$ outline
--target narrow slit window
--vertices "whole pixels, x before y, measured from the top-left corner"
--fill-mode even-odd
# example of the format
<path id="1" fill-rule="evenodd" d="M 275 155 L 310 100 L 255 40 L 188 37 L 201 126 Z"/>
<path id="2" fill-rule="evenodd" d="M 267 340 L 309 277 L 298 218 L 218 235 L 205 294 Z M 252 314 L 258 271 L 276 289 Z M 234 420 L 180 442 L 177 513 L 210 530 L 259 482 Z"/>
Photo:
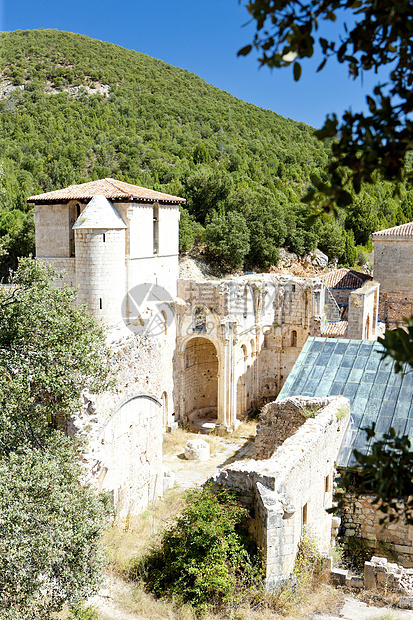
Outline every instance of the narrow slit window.
<path id="1" fill-rule="evenodd" d="M 105 233 L 103 233 L 102 236 L 103 243 L 105 243 Z"/>
<path id="2" fill-rule="evenodd" d="M 306 526 L 308 522 L 308 504 L 306 504 L 303 506 L 302 513 L 302 522 L 303 526 Z"/>
<path id="3" fill-rule="evenodd" d="M 102 298 L 99 299 L 99 305 L 101 311 L 103 307 Z"/>
<path id="4" fill-rule="evenodd" d="M 159 205 L 158 203 L 154 203 L 153 208 L 153 254 L 158 254 L 159 252 Z"/>
<path id="5" fill-rule="evenodd" d="M 297 347 L 297 332 L 296 330 L 292 330 L 291 335 L 291 347 Z"/>

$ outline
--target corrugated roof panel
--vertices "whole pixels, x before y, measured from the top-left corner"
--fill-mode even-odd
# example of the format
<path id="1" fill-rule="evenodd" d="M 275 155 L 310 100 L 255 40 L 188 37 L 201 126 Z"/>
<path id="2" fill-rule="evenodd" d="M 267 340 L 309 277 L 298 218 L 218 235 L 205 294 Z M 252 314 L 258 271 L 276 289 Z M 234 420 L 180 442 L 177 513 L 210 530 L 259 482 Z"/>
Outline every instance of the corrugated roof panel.
<path id="1" fill-rule="evenodd" d="M 349 398 L 351 406 L 352 426 L 346 438 L 338 459 L 338 465 L 342 467 L 353 467 L 357 465 L 352 453 L 354 448 L 366 453 L 368 447 L 366 435 L 362 429 L 375 423 L 378 436 L 388 431 L 392 425 L 398 432 L 408 434 L 413 444 L 413 372 L 404 375 L 395 373 L 391 360 L 381 358 L 383 349 L 379 342 L 310 337 L 307 341 L 277 399 L 300 395 L 313 396 L 322 396 L 343 395 Z"/>

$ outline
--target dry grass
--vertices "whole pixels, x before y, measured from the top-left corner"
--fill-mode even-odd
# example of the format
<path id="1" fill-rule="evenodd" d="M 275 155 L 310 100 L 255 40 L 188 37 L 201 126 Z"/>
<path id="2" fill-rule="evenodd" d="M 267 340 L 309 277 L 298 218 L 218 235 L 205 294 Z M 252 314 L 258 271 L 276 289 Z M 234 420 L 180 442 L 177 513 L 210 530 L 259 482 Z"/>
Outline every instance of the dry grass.
<path id="1" fill-rule="evenodd" d="M 164 436 L 163 449 L 164 456 L 172 456 L 184 453 L 184 447 L 187 441 L 201 438 L 210 444 L 211 456 L 213 457 L 227 449 L 232 444 L 234 444 L 234 452 L 242 445 L 253 440 L 256 434 L 257 421 L 247 421 L 241 423 L 237 430 L 231 433 L 223 435 L 212 433 L 207 435 L 196 433 L 180 428 L 172 433 L 168 433 Z"/>
<path id="2" fill-rule="evenodd" d="M 280 616 L 286 620 L 307 620 L 314 613 L 336 613 L 344 595 L 326 584 L 321 584 L 315 591 L 305 593 L 285 589 L 272 594 L 261 592 L 251 593 L 251 599 L 249 603 L 235 604 L 219 614 L 209 613 L 203 616 L 201 620 L 280 620 Z M 198 620 L 194 610 L 188 605 L 180 606 L 167 599 L 156 599 L 150 594 L 145 591 L 143 584 L 137 583 L 122 589 L 114 601 L 120 611 L 146 618 L 150 620 Z M 117 620 L 117 617 L 108 615 L 102 616 L 99 610 L 99 618 L 110 620 Z"/>
<path id="3" fill-rule="evenodd" d="M 103 542 L 109 566 L 115 572 L 120 574 L 124 573 L 132 559 L 143 554 L 148 548 L 159 540 L 160 535 L 170 520 L 179 513 L 183 505 L 183 498 L 185 491 L 181 489 L 173 489 L 165 493 L 164 498 L 153 503 L 142 514 L 127 518 L 125 522 L 115 525 L 104 533 Z"/>
<path id="4" fill-rule="evenodd" d="M 123 525 L 114 526 L 105 535 L 104 541 L 107 552 L 109 570 L 115 580 L 122 583 L 122 587 L 115 587 L 112 601 L 121 613 L 129 614 L 131 618 L 138 617 L 150 620 L 196 620 L 196 614 L 190 606 L 178 606 L 172 601 L 164 599 L 156 599 L 145 591 L 143 583 L 132 583 L 125 580 L 131 561 L 140 557 L 154 544 L 159 540 L 161 532 L 167 524 L 182 509 L 184 490 L 176 489 L 167 493 L 164 499 L 156 502 L 141 515 L 129 518 Z M 285 588 L 271 594 L 263 591 L 247 592 L 246 602 L 242 604 L 236 603 L 218 615 L 209 613 L 202 620 L 280 620 L 280 615 L 287 620 L 306 620 L 314 612 L 336 612 L 343 595 L 325 583 L 325 576 L 319 575 L 314 583 L 312 576 L 306 583 L 295 588 Z M 228 449 L 228 445 L 233 444 L 235 453 L 244 444 L 255 437 L 256 422 L 245 422 L 233 434 L 224 436 L 213 435 L 203 436 L 211 445 L 211 451 L 218 453 Z M 181 454 L 187 440 L 199 435 L 180 429 L 174 433 L 166 435 L 164 445 L 164 453 L 171 455 Z M 117 615 L 112 617 L 105 611 L 102 615 L 99 609 L 99 617 L 103 620 L 117 620 Z"/>

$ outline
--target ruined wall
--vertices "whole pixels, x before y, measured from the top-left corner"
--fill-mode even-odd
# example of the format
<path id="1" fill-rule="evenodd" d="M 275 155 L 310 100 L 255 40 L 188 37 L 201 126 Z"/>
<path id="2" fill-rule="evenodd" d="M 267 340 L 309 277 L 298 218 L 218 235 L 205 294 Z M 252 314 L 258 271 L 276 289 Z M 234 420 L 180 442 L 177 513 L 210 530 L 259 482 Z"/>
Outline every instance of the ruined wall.
<path id="1" fill-rule="evenodd" d="M 374 281 L 367 281 L 362 287 L 351 292 L 349 299 L 348 320 L 348 326 L 347 337 L 350 339 L 357 339 L 372 340 L 376 339 L 379 299 L 379 284 Z"/>
<path id="2" fill-rule="evenodd" d="M 332 480 L 335 460 L 350 422 L 348 399 L 339 396 L 317 400 L 323 405 L 314 418 L 308 418 L 268 459 L 241 461 L 230 465 L 215 478 L 214 483 L 241 493 L 243 502 L 252 509 L 251 530 L 261 550 L 266 568 L 266 587 L 271 590 L 291 575 L 304 525 L 314 534 L 319 542 L 320 550 L 327 553 L 330 546 L 332 518 L 326 511 L 332 504 Z M 300 407 L 306 400 L 301 397 Z M 279 401 L 283 403 L 288 405 L 288 401 Z M 271 422 L 280 420 L 279 416 Z M 269 419 L 268 429 L 272 424 Z"/>
<path id="3" fill-rule="evenodd" d="M 185 417 L 190 416 L 191 412 L 196 410 L 204 415 L 208 414 L 213 417 L 217 413 L 218 360 L 214 345 L 207 339 L 200 337 L 195 337 L 189 341 L 185 354 L 186 379 L 185 384 Z"/>
<path id="4" fill-rule="evenodd" d="M 325 404 L 325 399 L 316 397 L 312 398 L 299 396 L 289 399 L 285 399 L 279 402 L 272 402 L 263 407 L 260 414 L 260 422 L 257 426 L 255 445 L 255 454 L 257 459 L 267 459 L 271 457 L 277 448 L 283 444 L 285 440 L 296 432 L 309 417 L 313 417 L 316 411 Z"/>
<path id="5" fill-rule="evenodd" d="M 217 386 L 217 423 L 231 426 L 250 409 L 272 400 L 277 396 L 296 360 L 311 330 L 319 330 L 323 320 L 324 302 L 324 289 L 319 281 L 311 282 L 292 276 L 262 274 L 229 280 L 198 282 L 190 280 L 178 280 L 178 296 L 184 302 L 177 310 L 177 349 L 175 373 L 177 388 L 175 406 L 179 419 L 183 418 L 188 409 L 184 403 L 193 371 L 185 368 L 185 351 L 191 339 L 197 335 L 206 337 L 215 347 L 218 359 L 219 371 Z M 205 314 L 202 326 L 196 319 L 198 309 Z M 317 326 L 312 328 L 312 313 L 316 313 L 314 320 Z"/>
<path id="6" fill-rule="evenodd" d="M 394 237 L 383 239 L 374 239 L 374 279 L 380 283 L 380 297 L 379 318 L 386 322 L 386 327 L 394 328 L 401 321 L 403 316 L 410 316 L 413 306 L 413 275 L 412 271 L 413 257 L 413 240 Z"/>
<path id="7" fill-rule="evenodd" d="M 340 515 L 342 520 L 341 531 L 345 546 L 350 538 L 358 538 L 371 548 L 372 553 L 379 555 L 387 555 L 390 560 L 394 553 L 397 558 L 405 567 L 413 567 L 413 526 L 406 525 L 401 521 L 387 525 L 383 528 L 379 521 L 382 515 L 372 503 L 374 497 L 370 495 L 362 495 L 358 497 L 347 492 L 344 502 L 345 502 L 344 512 Z"/>
<path id="8" fill-rule="evenodd" d="M 156 342 L 130 335 L 110 342 L 111 356 L 110 361 L 116 382 L 114 388 L 99 395 L 94 395 L 84 391 L 81 398 L 82 406 L 78 414 L 67 421 L 67 430 L 70 434 L 79 433 L 86 436 L 88 442 L 84 458 L 86 480 L 100 490 L 109 491 L 120 517 L 140 512 L 147 506 L 149 499 L 162 494 L 162 438 L 163 432 L 161 394 L 161 354 Z"/>

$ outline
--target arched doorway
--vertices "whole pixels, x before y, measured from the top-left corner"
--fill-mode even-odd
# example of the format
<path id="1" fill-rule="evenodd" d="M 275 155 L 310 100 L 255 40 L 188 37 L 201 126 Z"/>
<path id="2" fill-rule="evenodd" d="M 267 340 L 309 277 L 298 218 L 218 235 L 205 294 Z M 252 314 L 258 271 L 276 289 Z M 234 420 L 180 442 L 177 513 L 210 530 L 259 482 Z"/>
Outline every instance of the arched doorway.
<path id="1" fill-rule="evenodd" d="M 184 390 L 185 400 L 185 418 L 190 421 L 197 417 L 217 418 L 218 398 L 218 358 L 216 348 L 212 342 L 205 338 L 201 337 L 194 337 L 186 344 L 185 353 Z"/>

